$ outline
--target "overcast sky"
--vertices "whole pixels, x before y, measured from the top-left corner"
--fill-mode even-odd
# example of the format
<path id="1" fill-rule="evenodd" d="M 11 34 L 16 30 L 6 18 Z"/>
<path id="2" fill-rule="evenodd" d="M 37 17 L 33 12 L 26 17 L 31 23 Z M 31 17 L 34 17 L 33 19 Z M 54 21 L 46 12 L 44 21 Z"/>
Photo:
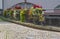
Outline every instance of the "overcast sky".
<path id="1" fill-rule="evenodd" d="M 60 4 L 60 0 L 27 0 L 27 1 L 35 4 L 42 5 L 43 8 L 46 9 L 55 9 L 53 8 Z M 4 0 L 4 7 L 5 9 L 11 7 L 12 5 L 25 1 L 23 0 Z M 2 5 L 2 1 L 0 0 L 0 8 L 3 8 L 1 7 Z"/>

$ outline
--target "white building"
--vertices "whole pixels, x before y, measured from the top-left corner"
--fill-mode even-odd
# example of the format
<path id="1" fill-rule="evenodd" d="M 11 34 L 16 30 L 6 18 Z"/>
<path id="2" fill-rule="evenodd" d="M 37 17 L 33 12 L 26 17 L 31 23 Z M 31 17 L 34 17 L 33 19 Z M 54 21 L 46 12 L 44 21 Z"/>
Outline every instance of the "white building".
<path id="1" fill-rule="evenodd" d="M 60 0 L 28 0 L 26 1 L 34 4 L 41 5 L 42 5 L 42 6 L 45 10 L 46 8 L 48 12 L 49 11 L 54 11 L 52 10 L 48 10 L 49 9 L 53 9 L 58 5 L 60 4 Z M 4 0 L 4 9 L 6 9 L 14 5 L 25 1 L 23 0 Z"/>
<path id="2" fill-rule="evenodd" d="M 30 2 L 36 4 L 42 5 L 44 8 L 52 8 L 60 4 L 60 0 L 36 0 L 38 1 L 34 0 L 33 1 L 31 0 L 27 0 L 27 2 Z M 4 0 L 4 4 L 5 8 L 8 7 L 9 7 L 15 4 L 22 2 L 24 2 L 24 0 Z M 52 6 L 53 7 L 51 7 L 51 6 Z"/>
<path id="3" fill-rule="evenodd" d="M 4 0 L 0 0 L 0 9 L 3 9 L 3 2 L 2 1 Z"/>

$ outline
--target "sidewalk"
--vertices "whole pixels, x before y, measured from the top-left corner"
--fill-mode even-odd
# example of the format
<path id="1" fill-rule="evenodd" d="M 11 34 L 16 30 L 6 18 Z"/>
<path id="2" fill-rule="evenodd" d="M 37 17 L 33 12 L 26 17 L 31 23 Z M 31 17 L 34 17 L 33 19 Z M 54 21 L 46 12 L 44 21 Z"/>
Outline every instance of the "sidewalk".
<path id="1" fill-rule="evenodd" d="M 49 25 L 44 26 L 40 25 L 36 25 L 31 23 L 22 22 L 14 20 L 11 20 L 11 19 L 0 16 L 0 18 L 5 19 L 3 20 L 8 21 L 14 23 L 21 25 L 25 25 L 24 26 L 33 28 L 38 29 L 46 30 L 53 31 L 60 32 L 60 27 L 48 26 Z"/>
<path id="2" fill-rule="evenodd" d="M 22 25 L 14 24 L 15 23 L 6 22 L 8 23 L 3 23 L 1 24 L 0 22 L 0 39 L 59 39 L 60 37 L 60 32 L 55 32 L 51 31 L 43 30 L 40 29 L 40 30 L 32 28 L 26 27 Z"/>

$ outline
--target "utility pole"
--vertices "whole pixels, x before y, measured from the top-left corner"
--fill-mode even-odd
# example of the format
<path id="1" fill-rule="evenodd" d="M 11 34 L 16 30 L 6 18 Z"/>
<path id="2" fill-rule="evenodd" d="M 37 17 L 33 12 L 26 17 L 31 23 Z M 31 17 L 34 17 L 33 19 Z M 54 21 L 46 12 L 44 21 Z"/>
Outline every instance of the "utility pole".
<path id="1" fill-rule="evenodd" d="M 26 4 L 27 1 L 28 0 L 24 0 Z"/>
<path id="2" fill-rule="evenodd" d="M 27 1 L 27 0 L 24 0 L 25 4 L 25 10 L 27 7 L 26 5 Z"/>
<path id="3" fill-rule="evenodd" d="M 3 16 L 4 6 L 4 0 L 2 0 L 2 14 Z"/>
<path id="4" fill-rule="evenodd" d="M 2 0 L 2 8 L 4 11 L 4 0 Z"/>

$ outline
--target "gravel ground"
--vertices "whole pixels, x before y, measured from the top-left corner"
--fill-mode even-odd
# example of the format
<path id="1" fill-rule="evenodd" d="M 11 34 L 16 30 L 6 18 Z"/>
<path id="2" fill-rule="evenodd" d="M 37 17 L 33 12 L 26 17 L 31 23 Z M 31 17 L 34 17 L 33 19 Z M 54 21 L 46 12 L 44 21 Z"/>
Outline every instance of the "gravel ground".
<path id="1" fill-rule="evenodd" d="M 40 30 L 27 27 L 21 26 L 23 25 L 18 25 L 13 23 L 5 22 L 0 22 L 0 39 L 60 39 L 60 32 L 56 32 L 50 31 Z M 2 37 L 1 38 L 1 36 L 2 36 Z"/>

